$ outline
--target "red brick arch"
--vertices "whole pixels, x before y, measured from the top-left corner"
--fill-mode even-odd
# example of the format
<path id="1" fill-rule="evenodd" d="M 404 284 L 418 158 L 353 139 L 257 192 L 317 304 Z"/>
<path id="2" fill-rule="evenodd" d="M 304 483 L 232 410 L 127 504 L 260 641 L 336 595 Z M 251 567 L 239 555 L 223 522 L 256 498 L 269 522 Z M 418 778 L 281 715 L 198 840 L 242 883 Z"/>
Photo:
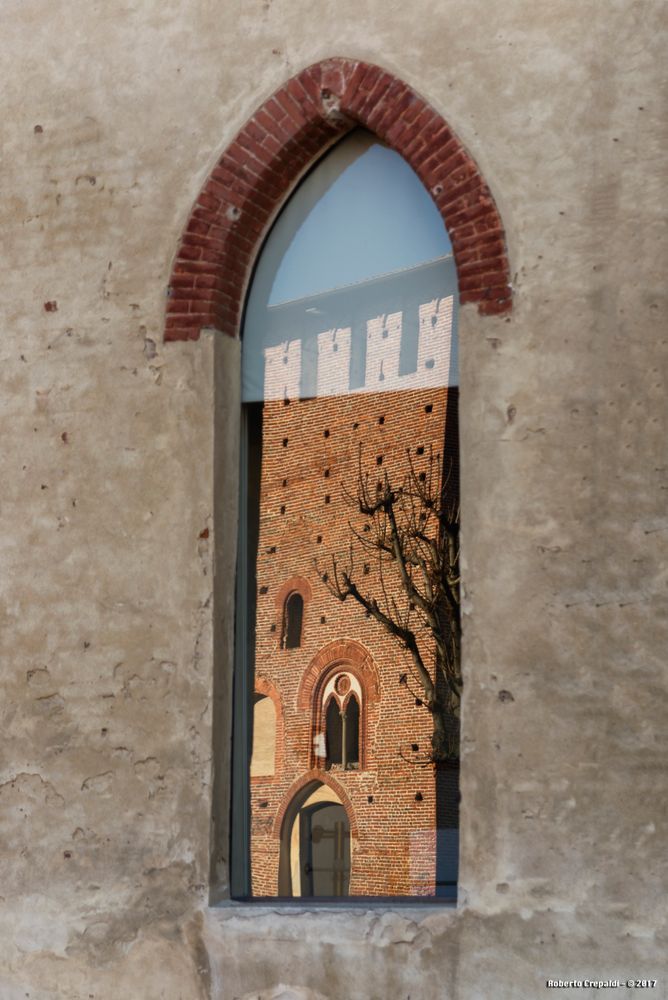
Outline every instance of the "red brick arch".
<path id="1" fill-rule="evenodd" d="M 297 695 L 297 706 L 301 711 L 311 711 L 316 685 L 320 686 L 325 678 L 325 671 L 327 679 L 337 668 L 345 669 L 351 668 L 351 672 L 358 676 L 366 698 L 371 702 L 377 701 L 380 695 L 379 679 L 376 665 L 369 651 L 360 643 L 353 639 L 344 639 L 331 642 L 321 648 L 313 658 L 302 676 Z"/>
<path id="2" fill-rule="evenodd" d="M 341 784 L 324 772 L 319 770 L 313 769 L 300 777 L 293 783 L 283 797 L 281 804 L 275 818 L 272 830 L 273 837 L 280 837 L 285 816 L 295 797 L 308 785 L 315 782 L 330 787 L 339 797 L 347 813 L 350 825 L 351 837 L 358 838 L 359 833 L 351 800 Z"/>
<path id="3" fill-rule="evenodd" d="M 282 608 L 288 596 L 295 592 L 300 593 L 305 605 L 312 599 L 312 589 L 311 585 L 307 579 L 298 575 L 293 575 L 281 585 L 275 596 L 275 603 L 277 610 Z"/>
<path id="4" fill-rule="evenodd" d="M 449 232 L 457 268 L 461 304 L 475 302 L 483 315 L 510 311 L 512 298 L 503 226 L 492 196 L 474 160 L 442 116 L 404 82 L 376 65 L 343 58 L 331 58 L 306 68 L 283 85 L 259 108 L 218 160 L 197 199 L 180 242 L 171 273 L 164 340 L 197 340 L 202 328 L 213 328 L 232 337 L 238 336 L 245 295 L 253 264 L 269 228 L 293 187 L 309 167 L 337 140 L 360 123 L 405 157 L 432 196 Z"/>

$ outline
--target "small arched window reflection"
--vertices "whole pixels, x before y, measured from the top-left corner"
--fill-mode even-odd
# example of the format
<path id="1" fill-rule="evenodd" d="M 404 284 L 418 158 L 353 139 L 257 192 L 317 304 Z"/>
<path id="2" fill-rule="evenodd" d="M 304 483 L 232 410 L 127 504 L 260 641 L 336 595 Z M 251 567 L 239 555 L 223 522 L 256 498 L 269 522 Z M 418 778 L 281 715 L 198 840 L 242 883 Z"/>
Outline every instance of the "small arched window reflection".
<path id="1" fill-rule="evenodd" d="M 359 747 L 359 731 L 360 709 L 359 703 L 356 696 L 353 693 L 346 704 L 344 712 L 345 716 L 345 732 L 346 766 L 357 766 L 360 760 Z"/>
<path id="2" fill-rule="evenodd" d="M 294 592 L 287 597 L 284 606 L 282 640 L 281 644 L 282 648 L 289 649 L 301 647 L 303 613 L 304 603 L 302 596 L 298 592 Z"/>
<path id="3" fill-rule="evenodd" d="M 335 696 L 331 697 L 326 708 L 325 717 L 326 765 L 327 770 L 334 765 L 339 765 L 344 769 L 354 769 L 359 766 L 360 756 L 359 734 L 360 730 L 360 706 L 356 694 L 351 694 L 343 707 Z"/>
<path id="4" fill-rule="evenodd" d="M 342 719 L 340 709 L 336 698 L 332 697 L 329 702 L 326 712 L 326 766 L 328 769 L 334 764 L 341 764 L 343 746 Z"/>

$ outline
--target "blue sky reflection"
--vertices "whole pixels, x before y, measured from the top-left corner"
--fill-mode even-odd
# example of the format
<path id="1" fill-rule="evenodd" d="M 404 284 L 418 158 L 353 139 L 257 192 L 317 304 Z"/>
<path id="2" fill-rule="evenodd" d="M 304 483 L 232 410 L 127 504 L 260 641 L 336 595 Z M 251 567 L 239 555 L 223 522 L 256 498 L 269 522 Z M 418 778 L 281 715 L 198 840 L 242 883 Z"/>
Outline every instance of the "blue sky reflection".
<path id="1" fill-rule="evenodd" d="M 299 194 L 315 202 L 290 241 L 279 266 L 270 292 L 268 305 L 295 299 L 416 265 L 452 253 L 451 244 L 442 220 L 431 198 L 409 165 L 394 151 L 374 141 L 363 132 L 356 132 L 340 144 L 329 159 L 333 160 L 367 146 L 366 150 L 356 156 L 320 197 L 313 197 L 316 188 L 321 188 L 321 170 L 326 160 L 304 181 Z M 294 221 L 282 214 L 271 237 L 282 243 L 280 229 Z"/>

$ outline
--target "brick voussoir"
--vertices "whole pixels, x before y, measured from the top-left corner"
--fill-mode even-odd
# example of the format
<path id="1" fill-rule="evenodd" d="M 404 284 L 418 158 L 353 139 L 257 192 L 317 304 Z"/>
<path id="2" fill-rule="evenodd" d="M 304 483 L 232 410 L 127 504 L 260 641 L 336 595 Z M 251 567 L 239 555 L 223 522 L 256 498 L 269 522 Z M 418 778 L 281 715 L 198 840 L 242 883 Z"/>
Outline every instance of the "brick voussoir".
<path id="1" fill-rule="evenodd" d="M 462 281 L 463 301 L 478 301 L 483 316 L 511 309 L 512 303 L 504 231 L 491 194 L 475 162 L 442 117 L 404 82 L 380 67 L 362 61 L 334 58 L 309 66 L 288 81 L 257 109 L 218 161 L 197 198 L 182 237 L 168 285 L 180 294 L 166 305 L 165 340 L 198 339 L 197 323 L 216 325 L 229 335 L 236 336 L 250 270 L 265 236 L 267 226 L 302 173 L 330 145 L 333 138 L 349 130 L 351 117 L 380 135 L 408 161 L 430 191 L 451 235 L 455 260 Z M 201 313 L 202 299 L 194 293 L 206 287 L 225 295 L 225 302 L 210 298 L 207 313 Z M 474 289 L 463 286 L 478 274 L 489 285 Z M 189 276 L 204 274 L 215 284 L 195 286 Z M 341 114 L 332 114 L 331 97 L 338 99 Z M 177 314 L 173 302 L 178 301 L 185 312 Z"/>

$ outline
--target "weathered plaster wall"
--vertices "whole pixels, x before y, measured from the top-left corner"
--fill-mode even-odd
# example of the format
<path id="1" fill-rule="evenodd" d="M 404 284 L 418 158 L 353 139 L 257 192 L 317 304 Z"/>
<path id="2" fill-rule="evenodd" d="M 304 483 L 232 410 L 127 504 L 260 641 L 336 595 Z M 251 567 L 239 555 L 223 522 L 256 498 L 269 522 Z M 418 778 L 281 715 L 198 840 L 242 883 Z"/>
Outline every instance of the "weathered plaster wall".
<path id="1" fill-rule="evenodd" d="M 314 5 L 302 0 L 143 0 L 141 4 L 5 3 L 0 64 L 4 92 L 1 218 L 4 242 L 2 313 L 2 677 L 0 992 L 1 1000 L 220 998 L 534 1000 L 549 977 L 653 976 L 660 981 L 652 996 L 666 996 L 665 693 L 666 341 L 660 285 L 666 266 L 663 208 L 665 6 L 658 0 L 469 1 L 391 0 Z M 256 106 L 300 67 L 335 53 L 385 65 L 430 100 L 466 142 L 492 188 L 506 225 L 517 290 L 512 318 L 481 320 L 472 309 L 462 314 L 462 471 L 466 572 L 466 681 L 461 903 L 458 911 L 257 912 L 238 907 L 207 908 L 211 792 L 214 349 L 210 335 L 193 344 L 161 344 L 165 286 L 182 226 L 210 166 Z M 216 547 L 221 555 L 219 645 L 228 644 L 235 487 L 219 458 Z M 223 727 L 229 702 L 223 678 L 214 711 Z M 221 428 L 218 441 L 234 469 L 234 439 Z M 232 383 L 231 350 L 217 364 Z"/>

